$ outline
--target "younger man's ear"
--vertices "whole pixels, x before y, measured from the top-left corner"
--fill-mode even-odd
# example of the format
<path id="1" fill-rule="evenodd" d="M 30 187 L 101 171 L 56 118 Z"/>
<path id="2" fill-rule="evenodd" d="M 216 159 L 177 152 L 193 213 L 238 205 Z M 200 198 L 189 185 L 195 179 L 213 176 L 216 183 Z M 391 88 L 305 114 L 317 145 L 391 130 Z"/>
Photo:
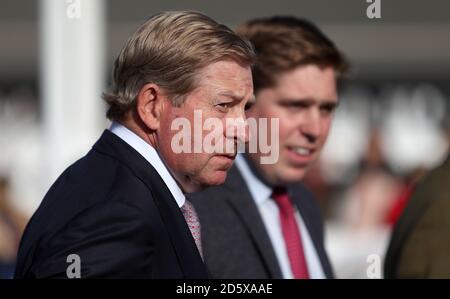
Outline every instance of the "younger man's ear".
<path id="1" fill-rule="evenodd" d="M 146 126 L 152 130 L 158 130 L 160 123 L 160 118 L 165 98 L 165 96 L 159 86 L 153 83 L 146 83 L 140 90 L 137 97 L 136 109 L 140 119 Z"/>

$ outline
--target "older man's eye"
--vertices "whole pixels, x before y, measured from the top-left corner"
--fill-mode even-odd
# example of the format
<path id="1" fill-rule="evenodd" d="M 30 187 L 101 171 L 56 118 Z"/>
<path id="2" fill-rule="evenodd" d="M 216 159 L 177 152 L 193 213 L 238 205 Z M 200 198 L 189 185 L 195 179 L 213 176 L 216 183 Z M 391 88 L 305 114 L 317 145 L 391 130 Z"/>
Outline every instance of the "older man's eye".
<path id="1" fill-rule="evenodd" d="M 223 102 L 225 103 L 221 103 L 217 104 L 217 106 L 221 111 L 225 111 L 232 106 L 232 103 L 230 102 Z"/>

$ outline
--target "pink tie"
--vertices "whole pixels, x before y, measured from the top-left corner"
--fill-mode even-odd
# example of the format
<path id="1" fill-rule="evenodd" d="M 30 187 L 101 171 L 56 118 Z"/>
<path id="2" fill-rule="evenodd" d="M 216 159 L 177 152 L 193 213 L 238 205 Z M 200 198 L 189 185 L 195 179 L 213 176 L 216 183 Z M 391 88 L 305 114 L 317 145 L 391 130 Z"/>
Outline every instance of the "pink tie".
<path id="1" fill-rule="evenodd" d="M 190 230 L 198 250 L 202 258 L 203 258 L 201 243 L 201 228 L 196 211 L 192 203 L 187 200 L 186 199 L 184 204 L 181 208 L 181 210 Z"/>
<path id="2" fill-rule="evenodd" d="M 297 222 L 295 218 L 294 208 L 288 194 L 285 189 L 275 188 L 273 192 L 272 197 L 278 205 L 280 213 L 279 213 L 284 239 L 294 278 L 299 279 L 308 279 L 309 277 L 307 266 L 303 250 L 303 247 L 300 232 Z"/>

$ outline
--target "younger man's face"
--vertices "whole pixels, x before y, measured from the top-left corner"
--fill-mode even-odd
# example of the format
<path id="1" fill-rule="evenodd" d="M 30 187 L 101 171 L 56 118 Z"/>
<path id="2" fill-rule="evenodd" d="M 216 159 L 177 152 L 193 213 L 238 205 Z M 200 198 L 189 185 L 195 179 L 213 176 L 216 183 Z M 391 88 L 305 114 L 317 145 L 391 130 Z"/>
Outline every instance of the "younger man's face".
<path id="1" fill-rule="evenodd" d="M 247 118 L 269 118 L 269 124 L 271 118 L 279 118 L 279 160 L 273 164 L 260 164 L 261 153 L 249 154 L 250 158 L 261 172 L 264 178 L 273 185 L 284 185 L 301 181 L 314 162 L 317 160 L 329 133 L 334 111 L 338 101 L 335 72 L 333 68 L 329 67 L 322 69 L 314 65 L 298 66 L 293 70 L 279 75 L 276 86 L 269 88 L 264 88 L 257 92 L 255 104 L 247 112 Z M 268 131 L 268 141 L 271 135 Z"/>

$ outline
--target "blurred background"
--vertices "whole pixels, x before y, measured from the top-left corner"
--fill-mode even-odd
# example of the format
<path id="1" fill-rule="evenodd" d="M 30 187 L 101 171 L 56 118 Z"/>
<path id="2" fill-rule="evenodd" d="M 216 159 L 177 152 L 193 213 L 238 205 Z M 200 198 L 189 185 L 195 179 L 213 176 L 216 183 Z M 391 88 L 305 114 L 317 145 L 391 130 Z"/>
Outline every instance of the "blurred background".
<path id="1" fill-rule="evenodd" d="M 450 88 L 450 1 L 394 0 L 381 0 L 381 19 L 369 19 L 365 13 L 369 4 L 364 0 L 333 1 L 329 0 L 264 1 L 258 0 L 220 1 L 152 0 L 39 0 L 1 0 L 0 5 L 0 278 L 12 277 L 17 246 L 24 227 L 53 181 L 71 163 L 86 153 L 108 123 L 105 117 L 105 107 L 100 97 L 103 90 L 109 85 L 113 60 L 126 40 L 141 22 L 154 13 L 164 10 L 192 9 L 200 11 L 232 28 L 250 18 L 280 14 L 306 18 L 317 24 L 347 56 L 352 64 L 352 72 L 340 89 L 340 103 L 329 139 L 320 161 L 307 177 L 307 183 L 316 193 L 326 219 L 326 245 L 338 278 L 367 278 L 368 256 L 376 253 L 382 261 L 393 225 L 401 213 L 419 179 L 444 161 L 447 155 L 450 124 L 449 110 Z"/>

